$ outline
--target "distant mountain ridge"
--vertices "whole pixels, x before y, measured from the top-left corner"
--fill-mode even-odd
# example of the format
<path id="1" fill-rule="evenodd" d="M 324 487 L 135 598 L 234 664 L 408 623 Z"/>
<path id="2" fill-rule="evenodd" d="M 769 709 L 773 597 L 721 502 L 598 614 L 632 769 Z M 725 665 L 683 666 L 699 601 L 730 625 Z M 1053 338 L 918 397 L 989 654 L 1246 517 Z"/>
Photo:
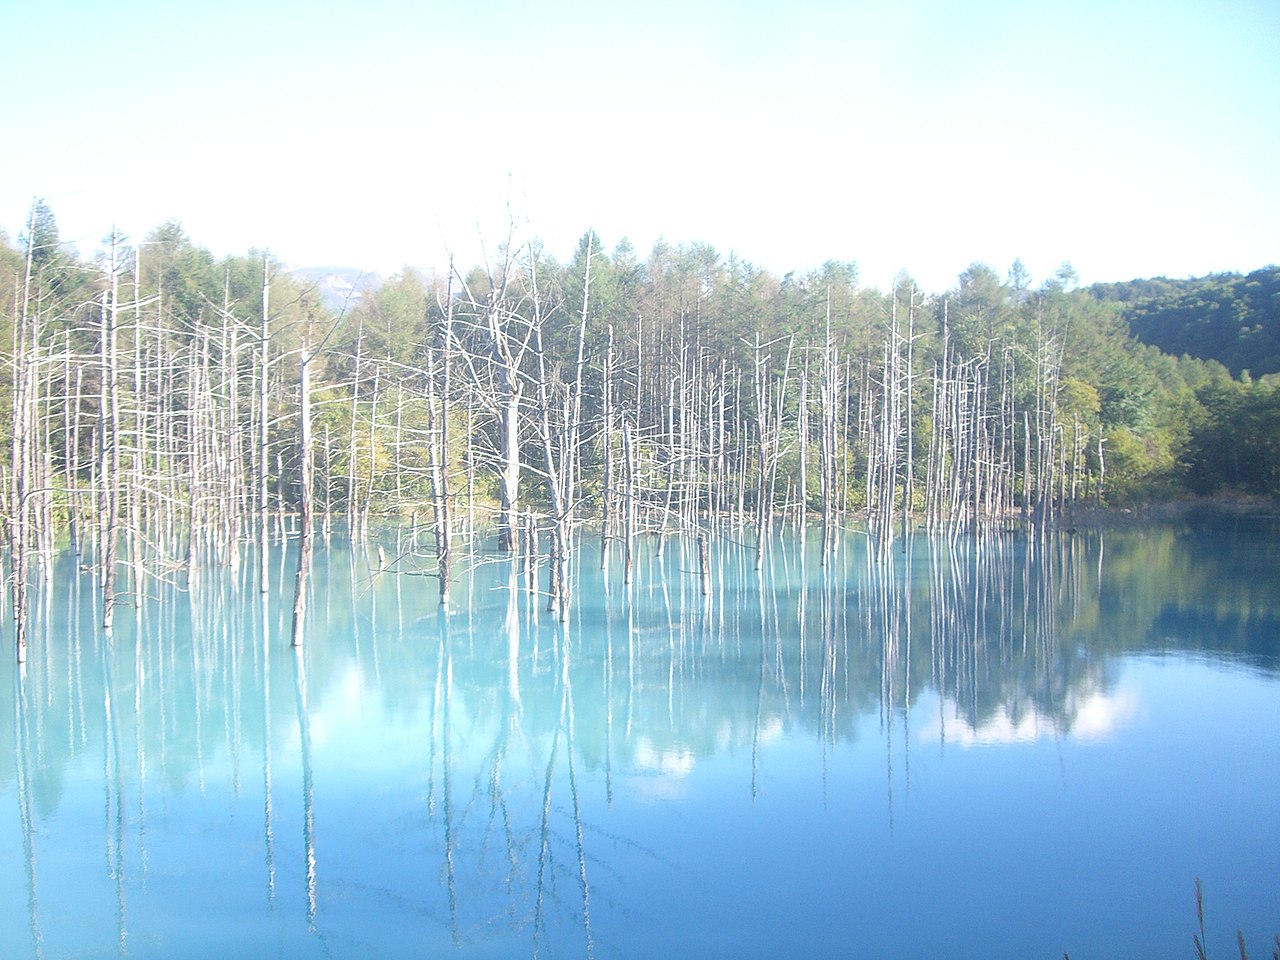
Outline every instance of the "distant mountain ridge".
<path id="1" fill-rule="evenodd" d="M 301 283 L 308 286 L 313 285 L 319 290 L 324 305 L 331 310 L 340 311 L 354 307 L 365 295 L 376 290 L 382 281 L 382 277 L 376 273 L 348 267 L 306 267 L 291 269 L 290 274 Z"/>
<path id="2" fill-rule="evenodd" d="M 1092 285 L 1088 290 L 1100 300 L 1118 303 L 1134 338 L 1175 356 L 1183 355 L 1220 361 L 1235 377 L 1247 369 L 1253 377 L 1280 372 L 1280 266 L 1272 265 L 1244 274 L 1224 273 L 1183 280 L 1158 278 Z"/>

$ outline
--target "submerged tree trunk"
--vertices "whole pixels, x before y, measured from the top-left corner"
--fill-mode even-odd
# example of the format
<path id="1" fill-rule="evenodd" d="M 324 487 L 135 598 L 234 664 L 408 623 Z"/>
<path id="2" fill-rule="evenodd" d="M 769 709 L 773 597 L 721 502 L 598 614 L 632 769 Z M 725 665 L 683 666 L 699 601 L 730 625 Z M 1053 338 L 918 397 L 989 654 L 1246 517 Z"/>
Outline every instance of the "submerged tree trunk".
<path id="1" fill-rule="evenodd" d="M 7 528 L 9 533 L 11 593 L 15 630 L 16 661 L 25 664 L 27 657 L 29 556 L 30 552 L 30 512 L 32 451 L 31 446 L 35 419 L 31 394 L 33 387 L 33 359 L 36 337 L 31 334 L 31 304 L 33 277 L 34 224 L 36 207 L 33 203 L 28 235 L 29 239 L 21 296 L 21 303 L 13 336 L 13 399 L 11 425 L 11 469 Z"/>
<path id="2" fill-rule="evenodd" d="M 269 394 L 269 263 L 264 257 L 261 307 L 258 376 L 259 393 L 258 398 L 259 431 L 258 442 L 258 555 L 259 591 L 264 594 L 269 591 L 269 569 L 268 556 L 269 534 Z"/>
<path id="3" fill-rule="evenodd" d="M 305 342 L 301 349 L 300 372 L 299 447 L 300 469 L 300 540 L 293 609 L 292 646 L 301 646 L 304 640 L 308 585 L 312 558 L 313 526 L 313 461 L 310 386 L 310 365 L 313 358 Z"/>
<path id="4" fill-rule="evenodd" d="M 119 311 L 118 296 L 118 233 L 113 229 L 111 240 L 110 287 L 103 305 L 100 349 L 102 372 L 100 419 L 100 467 L 103 485 L 102 516 L 102 563 L 103 627 L 109 631 L 113 624 L 115 605 L 115 572 L 118 532 L 120 456 L 120 434 L 117 341 Z"/>
<path id="5" fill-rule="evenodd" d="M 444 311 L 444 324 L 441 336 L 439 373 L 436 366 L 436 350 L 428 348 L 427 390 L 428 432 L 428 464 L 433 505 L 433 519 L 440 604 L 447 604 L 452 577 L 452 520 L 448 471 L 449 435 L 454 302 L 452 288 L 453 273 L 451 267 Z"/>
<path id="6" fill-rule="evenodd" d="M 499 372 L 500 450 L 500 466 L 498 471 L 500 506 L 498 522 L 498 546 L 501 551 L 510 552 L 516 550 L 516 526 L 519 514 L 519 489 L 521 466 L 521 454 L 519 440 L 519 426 L 521 402 L 518 372 L 510 367 L 505 367 Z"/>

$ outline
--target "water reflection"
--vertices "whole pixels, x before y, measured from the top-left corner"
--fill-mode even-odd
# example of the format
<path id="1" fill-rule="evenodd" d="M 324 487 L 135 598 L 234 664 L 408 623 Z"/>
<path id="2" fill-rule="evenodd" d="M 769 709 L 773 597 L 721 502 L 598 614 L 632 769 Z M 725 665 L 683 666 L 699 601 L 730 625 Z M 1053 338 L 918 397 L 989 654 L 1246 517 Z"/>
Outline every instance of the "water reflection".
<path id="1" fill-rule="evenodd" d="M 270 595 L 256 590 L 257 565 L 193 567 L 186 591 L 156 589 L 134 611 L 117 613 L 114 636 L 94 629 L 96 593 L 70 558 L 56 569 L 26 668 L 12 678 L 13 756 L 0 759 L 0 792 L 15 796 L 30 955 L 171 955 L 189 944 L 267 942 L 282 956 L 326 951 L 421 952 L 443 945 L 505 955 L 608 954 L 640 900 L 630 876 L 664 870 L 670 838 L 652 835 L 643 811 L 694 801 L 704 766 L 751 804 L 765 805 L 779 775 L 771 745 L 787 740 L 814 744 L 827 791 L 833 757 L 875 736 L 889 828 L 912 787 L 912 744 L 951 747 L 1109 738 L 1137 713 L 1133 692 L 1116 686 L 1121 654 L 1191 651 L 1276 675 L 1280 586 L 1255 572 L 1277 554 L 1276 539 L 1189 526 L 1026 540 L 911 538 L 887 562 L 854 535 L 823 563 L 820 538 L 776 537 L 772 563 L 755 570 L 753 553 L 727 536 L 711 540 L 705 578 L 698 541 L 670 537 L 660 552 L 639 541 L 632 571 L 578 569 L 580 607 L 568 625 L 541 614 L 527 565 L 485 557 L 457 582 L 451 609 L 438 606 L 433 584 L 397 545 L 394 564 L 339 540 L 315 554 L 307 643 L 289 646 L 290 557 L 280 556 Z M 94 829 L 83 816 L 95 790 L 100 812 Z M 187 900 L 195 884 L 207 894 L 202 906 Z"/>
<path id="2" fill-rule="evenodd" d="M 43 956 L 37 873 L 36 830 L 32 799 L 32 731 L 30 727 L 31 712 L 27 702 L 25 679 L 26 663 L 17 668 L 17 679 L 14 702 L 15 709 L 14 718 L 17 796 L 22 836 L 22 849 L 30 941 L 33 955 L 38 958 Z"/>

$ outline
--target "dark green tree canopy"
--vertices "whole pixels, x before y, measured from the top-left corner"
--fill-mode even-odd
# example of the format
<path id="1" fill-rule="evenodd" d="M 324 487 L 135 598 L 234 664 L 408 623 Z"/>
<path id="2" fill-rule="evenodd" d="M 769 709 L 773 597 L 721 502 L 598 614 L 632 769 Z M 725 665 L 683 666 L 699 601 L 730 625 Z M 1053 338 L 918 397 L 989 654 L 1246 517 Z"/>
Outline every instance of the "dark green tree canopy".
<path id="1" fill-rule="evenodd" d="M 60 247 L 59 233 L 55 217 L 50 207 L 41 197 L 33 201 L 23 232 L 19 237 L 19 245 L 24 254 L 30 254 L 33 265 L 36 272 L 57 259 Z"/>
<path id="2" fill-rule="evenodd" d="M 1099 299 L 1119 302 L 1132 336 L 1169 354 L 1218 360 L 1235 376 L 1247 370 L 1254 376 L 1280 372 L 1280 266 L 1271 265 L 1244 275 L 1227 272 L 1184 281 L 1164 278 L 1095 285 L 1089 289 Z"/>

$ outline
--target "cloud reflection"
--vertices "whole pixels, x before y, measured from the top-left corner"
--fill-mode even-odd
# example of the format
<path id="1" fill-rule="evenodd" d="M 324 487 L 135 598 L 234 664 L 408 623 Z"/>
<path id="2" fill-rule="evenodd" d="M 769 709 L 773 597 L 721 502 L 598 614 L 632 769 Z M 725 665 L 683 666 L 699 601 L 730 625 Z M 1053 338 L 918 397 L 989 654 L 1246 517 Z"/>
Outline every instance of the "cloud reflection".
<path id="1" fill-rule="evenodd" d="M 1012 710 L 1008 704 L 1001 705 L 995 712 L 974 723 L 963 715 L 953 698 L 945 698 L 939 718 L 920 732 L 920 741 L 928 743 L 945 742 L 967 747 L 1036 742 L 1041 739 L 1067 737 L 1083 743 L 1107 740 L 1132 723 L 1140 713 L 1141 699 L 1136 689 L 1126 688 L 1109 693 L 1093 691 L 1072 697 L 1061 717 L 1045 714 L 1030 706 Z"/>

